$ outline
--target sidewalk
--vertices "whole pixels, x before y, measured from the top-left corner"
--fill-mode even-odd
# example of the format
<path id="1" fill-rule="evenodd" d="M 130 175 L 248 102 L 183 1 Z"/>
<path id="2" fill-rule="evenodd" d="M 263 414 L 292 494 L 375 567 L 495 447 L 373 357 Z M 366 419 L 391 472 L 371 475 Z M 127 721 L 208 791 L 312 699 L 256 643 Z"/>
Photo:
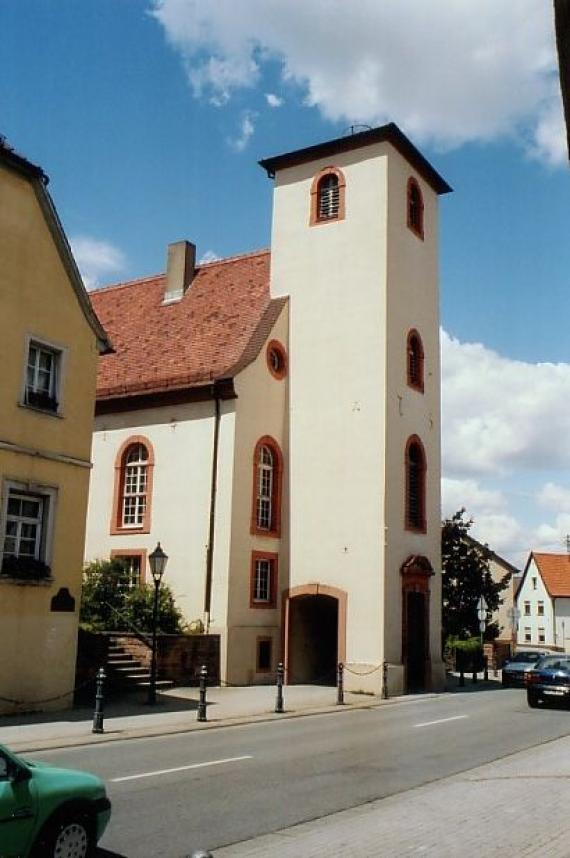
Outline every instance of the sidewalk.
<path id="1" fill-rule="evenodd" d="M 570 851 L 570 737 L 565 737 L 445 779 L 393 796 L 232 846 L 216 850 L 214 858 L 266 858 L 273 855 L 282 858 L 339 858 L 352 854 L 364 858 L 400 858 L 404 856 L 433 856 L 439 858 L 473 858 L 539 856 L 543 858 L 568 858 Z"/>
<path id="2" fill-rule="evenodd" d="M 382 704 L 389 705 L 404 698 L 396 698 L 386 701 L 374 696 L 344 692 L 345 706 L 336 706 L 337 692 L 335 687 L 305 686 L 286 686 L 283 691 L 285 714 L 275 714 L 276 690 L 274 686 L 256 686 L 233 688 L 223 687 L 207 689 L 207 722 L 197 722 L 198 688 L 180 687 L 160 694 L 156 706 L 150 708 L 140 694 L 105 704 L 103 735 L 92 733 L 93 709 L 83 708 L 63 711 L 0 716 L 0 744 L 8 745 L 15 752 L 27 752 L 175 733 L 248 723 L 253 721 L 279 719 L 332 711 L 343 711 Z"/>
<path id="3" fill-rule="evenodd" d="M 215 687 L 207 689 L 207 722 L 197 722 L 199 691 L 196 687 L 180 687 L 159 693 L 156 707 L 148 706 L 143 693 L 106 702 L 104 710 L 104 734 L 92 733 L 93 707 L 89 707 L 39 713 L 18 713 L 0 716 L 0 744 L 8 745 L 14 752 L 29 752 L 144 737 L 158 736 L 173 733 L 216 728 L 258 721 L 299 717 L 318 713 L 348 711 L 352 709 L 394 704 L 414 699 L 414 694 L 382 700 L 379 696 L 344 692 L 345 706 L 337 706 L 337 690 L 334 686 L 296 685 L 283 687 L 285 714 L 275 714 L 276 689 L 274 685 L 239 687 Z M 497 687 L 497 680 L 490 677 L 488 682 L 483 682 L 480 673 L 478 685 L 473 685 L 467 681 L 462 693 Z M 447 690 L 452 691 L 458 687 L 457 675 L 448 675 Z M 421 694 L 422 699 L 435 695 Z"/>

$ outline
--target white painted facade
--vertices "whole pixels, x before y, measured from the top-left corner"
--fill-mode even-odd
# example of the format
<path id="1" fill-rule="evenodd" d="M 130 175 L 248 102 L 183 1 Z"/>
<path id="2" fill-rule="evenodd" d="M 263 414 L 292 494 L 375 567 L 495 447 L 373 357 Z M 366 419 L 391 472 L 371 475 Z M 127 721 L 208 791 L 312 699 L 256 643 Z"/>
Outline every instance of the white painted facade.
<path id="1" fill-rule="evenodd" d="M 402 656 L 402 584 L 400 568 L 409 555 L 427 556 L 435 572 L 430 582 L 430 617 L 431 685 L 438 688 L 443 681 L 440 633 L 441 588 L 440 519 L 440 394 L 437 241 L 437 194 L 390 144 L 382 143 L 283 169 L 276 174 L 272 239 L 272 296 L 290 296 L 290 587 L 320 582 L 348 593 L 346 631 L 347 686 L 379 691 L 381 677 L 378 667 L 385 659 L 390 665 L 389 682 L 393 692 L 404 688 Z M 427 457 L 427 533 L 409 533 L 404 525 L 405 441 L 414 434 L 421 438 Z M 346 178 L 346 218 L 337 222 L 309 226 L 308 211 L 311 186 L 317 174 L 332 163 Z M 425 393 L 411 389 L 406 382 L 407 334 L 413 327 L 421 333 L 425 354 Z M 406 225 L 406 187 L 411 175 L 420 183 L 424 201 L 425 240 L 421 240 Z"/>
<path id="2" fill-rule="evenodd" d="M 277 662 L 284 659 L 291 677 L 302 659 L 309 663 L 339 617 L 328 645 L 345 661 L 347 689 L 380 692 L 385 661 L 390 694 L 407 687 L 404 651 L 405 606 L 403 565 L 412 557 L 422 558 L 431 570 L 426 591 L 426 688 L 441 688 L 444 676 L 441 647 L 440 466 L 440 401 L 437 191 L 390 142 L 378 142 L 277 170 L 275 182 L 271 261 L 271 297 L 288 299 L 256 358 L 232 378 L 236 396 L 221 403 L 211 610 L 204 616 L 215 416 L 213 400 L 128 411 L 97 416 L 87 534 L 87 560 L 133 549 L 151 552 L 159 539 L 170 557 L 165 577 L 188 621 L 204 618 L 221 637 L 221 678 L 236 684 L 272 681 Z M 136 435 L 148 439 L 154 454 L 151 519 L 149 533 L 112 533 L 114 474 L 121 445 Z M 281 450 L 283 462 L 280 535 L 263 535 L 251 528 L 255 446 L 263 436 L 270 436 Z M 406 443 L 414 435 L 421 440 L 426 458 L 425 532 L 405 528 Z M 340 220 L 309 225 L 311 185 L 321 169 L 334 164 L 346 179 L 345 216 Z M 253 552 L 268 552 L 278 558 L 277 599 L 272 607 L 252 606 L 250 595 Z M 407 376 L 407 337 L 411 329 L 420 332 L 425 357 L 423 392 L 409 386 Z M 406 225 L 408 179 L 417 181 L 423 197 L 424 236 L 420 237 Z M 275 338 L 287 351 L 288 371 L 284 379 L 274 378 L 267 365 L 266 343 Z M 260 639 L 271 640 L 271 672 L 257 672 L 256 649 Z M 308 606 L 318 602 L 323 613 L 311 615 L 314 628 L 305 636 Z M 333 601 L 337 614 L 327 613 Z"/>
<path id="3" fill-rule="evenodd" d="M 535 561 L 531 558 L 527 568 L 517 596 L 517 607 L 520 612 L 519 625 L 517 636 L 517 646 L 522 647 L 526 645 L 551 647 L 556 645 L 554 631 L 554 607 L 553 602 L 546 588 Z M 543 635 L 545 640 L 539 640 Z M 543 611 L 542 615 L 539 611 Z"/>
<path id="4" fill-rule="evenodd" d="M 517 637 L 517 644 L 520 648 L 526 645 L 553 647 L 570 653 L 570 597 L 552 597 L 544 582 L 537 564 L 531 554 L 517 597 L 517 605 L 520 615 Z"/>

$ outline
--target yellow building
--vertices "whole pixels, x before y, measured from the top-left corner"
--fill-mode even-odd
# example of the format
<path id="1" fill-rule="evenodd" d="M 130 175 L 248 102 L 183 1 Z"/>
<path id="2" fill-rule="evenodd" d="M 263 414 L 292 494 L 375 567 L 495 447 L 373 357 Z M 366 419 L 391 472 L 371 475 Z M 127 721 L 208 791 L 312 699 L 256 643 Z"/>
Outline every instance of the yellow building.
<path id="1" fill-rule="evenodd" d="M 60 708 L 71 704 L 75 667 L 77 628 L 80 597 L 96 375 L 98 353 L 110 350 L 109 340 L 92 309 L 50 195 L 44 172 L 0 142 L 0 355 L 2 370 L 0 403 L 0 712 L 10 712 L 18 702 L 25 709 Z"/>

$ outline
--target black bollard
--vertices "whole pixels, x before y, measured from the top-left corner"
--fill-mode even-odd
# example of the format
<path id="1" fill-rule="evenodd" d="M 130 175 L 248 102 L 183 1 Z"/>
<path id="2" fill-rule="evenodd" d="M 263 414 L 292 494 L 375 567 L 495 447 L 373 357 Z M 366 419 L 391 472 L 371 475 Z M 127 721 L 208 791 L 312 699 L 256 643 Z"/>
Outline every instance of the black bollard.
<path id="1" fill-rule="evenodd" d="M 477 674 L 477 670 L 475 666 L 473 669 L 472 680 L 472 682 L 473 684 L 477 683 L 478 679 Z"/>
<path id="2" fill-rule="evenodd" d="M 343 676 L 344 666 L 342 662 L 339 662 L 337 672 L 337 705 L 344 705 L 344 683 Z"/>
<path id="3" fill-rule="evenodd" d="M 97 673 L 96 682 L 95 709 L 93 719 L 92 733 L 100 734 L 104 733 L 103 721 L 104 701 L 103 687 L 106 676 L 102 666 Z"/>
<path id="4" fill-rule="evenodd" d="M 461 668 L 459 674 L 459 687 L 464 687 L 465 685 L 465 679 L 464 672 L 463 668 Z"/>
<path id="5" fill-rule="evenodd" d="M 488 670 L 488 657 L 484 655 L 484 681 L 487 681 L 489 677 Z"/>
<path id="6" fill-rule="evenodd" d="M 206 665 L 202 665 L 200 672 L 199 701 L 197 717 L 197 721 L 202 722 L 207 722 L 206 703 L 206 686 L 208 673 Z"/>
<path id="7" fill-rule="evenodd" d="M 388 682 L 387 678 L 388 672 L 388 665 L 386 661 L 384 661 L 382 667 L 382 684 L 381 695 L 382 699 L 388 699 Z"/>
<path id="8" fill-rule="evenodd" d="M 277 693 L 276 700 L 275 713 L 280 714 L 284 713 L 283 698 L 283 689 L 284 671 L 284 667 L 282 663 L 279 663 L 277 669 Z"/>

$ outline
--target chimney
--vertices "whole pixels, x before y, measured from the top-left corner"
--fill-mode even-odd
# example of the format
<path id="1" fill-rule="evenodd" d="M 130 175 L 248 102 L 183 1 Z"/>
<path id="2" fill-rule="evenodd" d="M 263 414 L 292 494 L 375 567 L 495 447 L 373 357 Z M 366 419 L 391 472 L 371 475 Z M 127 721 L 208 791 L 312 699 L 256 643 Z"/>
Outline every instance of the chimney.
<path id="1" fill-rule="evenodd" d="M 195 264 L 196 246 L 190 242 L 183 240 L 168 245 L 166 282 L 163 303 L 174 301 L 181 299 L 191 284 L 195 271 Z"/>

